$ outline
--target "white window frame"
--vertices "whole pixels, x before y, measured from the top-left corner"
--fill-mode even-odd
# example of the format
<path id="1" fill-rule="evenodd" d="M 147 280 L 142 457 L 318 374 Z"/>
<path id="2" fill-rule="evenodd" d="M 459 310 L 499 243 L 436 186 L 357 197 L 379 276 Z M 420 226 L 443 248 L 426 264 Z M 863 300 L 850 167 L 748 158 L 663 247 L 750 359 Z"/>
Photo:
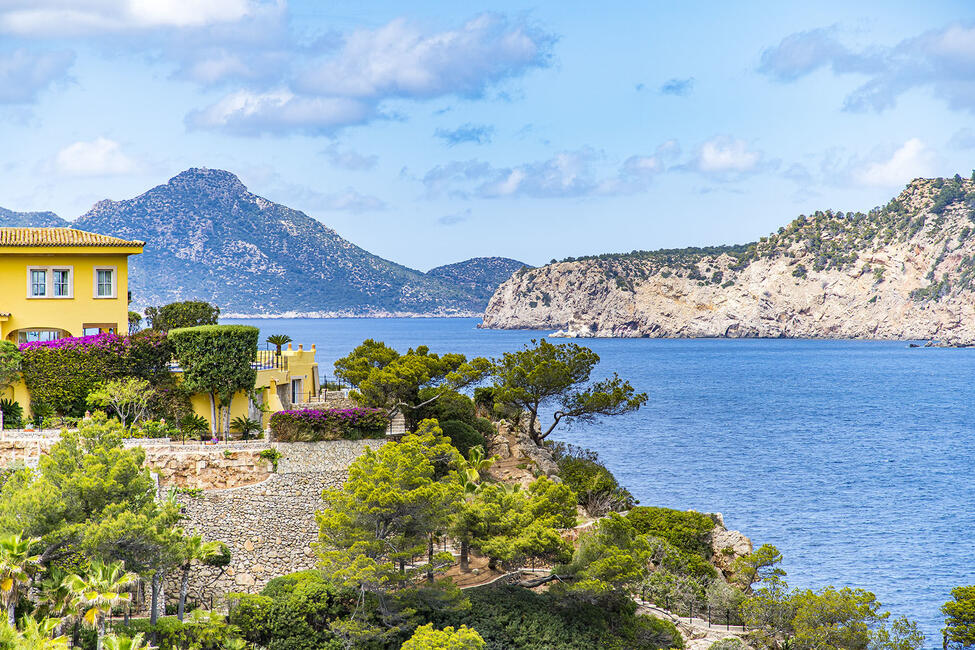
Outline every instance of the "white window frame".
<path id="1" fill-rule="evenodd" d="M 118 295 L 118 284 L 119 280 L 118 275 L 118 268 L 115 266 L 96 266 L 93 270 L 93 299 L 117 299 Z M 105 296 L 100 296 L 98 292 L 98 277 L 99 271 L 112 271 L 112 291 L 111 295 Z"/>
<path id="2" fill-rule="evenodd" d="M 73 267 L 67 266 L 56 266 L 50 268 L 51 286 L 51 297 L 65 299 L 74 297 L 74 272 Z M 68 273 L 67 284 L 67 293 L 64 295 L 57 295 L 54 290 L 55 286 L 54 277 L 56 272 L 59 272 L 64 271 Z"/>
<path id="3" fill-rule="evenodd" d="M 70 299 L 74 298 L 74 266 L 56 265 L 52 266 L 27 266 L 27 298 L 36 300 L 59 299 Z M 54 295 L 54 271 L 68 271 L 68 295 Z M 33 295 L 33 287 L 32 276 L 35 271 L 45 272 L 45 295 Z"/>

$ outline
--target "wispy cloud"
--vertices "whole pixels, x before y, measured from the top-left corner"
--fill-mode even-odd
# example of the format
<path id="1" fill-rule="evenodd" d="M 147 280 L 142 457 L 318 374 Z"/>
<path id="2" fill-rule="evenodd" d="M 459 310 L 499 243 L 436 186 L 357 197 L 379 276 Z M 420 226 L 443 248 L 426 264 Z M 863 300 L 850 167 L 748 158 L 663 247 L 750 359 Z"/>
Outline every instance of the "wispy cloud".
<path id="1" fill-rule="evenodd" d="M 478 160 L 456 161 L 435 167 L 425 174 L 422 181 L 430 196 L 446 192 L 454 196 L 468 198 L 473 197 L 490 199 L 519 197 L 540 198 L 578 198 L 591 196 L 626 194 L 645 191 L 654 177 L 665 169 L 665 162 L 656 155 L 633 155 L 616 166 L 606 165 L 602 154 L 591 148 L 560 152 L 549 158 L 509 167 L 500 167 Z"/>
<path id="2" fill-rule="evenodd" d="M 0 104 L 30 103 L 35 101 L 39 93 L 65 78 L 76 56 L 71 51 L 45 52 L 33 52 L 23 49 L 18 49 L 0 53 Z"/>
<path id="3" fill-rule="evenodd" d="M 497 13 L 484 13 L 469 20 L 455 29 L 436 32 L 426 31 L 401 18 L 376 29 L 352 31 L 336 44 L 330 40 L 318 51 L 297 58 L 289 81 L 273 89 L 246 89 L 234 91 L 210 105 L 187 116 L 189 127 L 219 130 L 244 135 L 298 133 L 323 134 L 389 116 L 383 105 L 393 99 L 420 100 L 451 96 L 477 98 L 504 81 L 549 64 L 555 37 L 522 19 L 512 19 Z"/>
<path id="4" fill-rule="evenodd" d="M 82 141 L 76 142 L 60 150 L 55 157 L 55 168 L 63 174 L 71 176 L 100 176 L 121 175 L 131 173 L 137 170 L 139 166 L 133 158 L 123 152 L 119 143 L 110 139 L 100 137 L 90 141 Z"/>
<path id="5" fill-rule="evenodd" d="M 894 106 L 901 95 L 913 89 L 926 88 L 945 101 L 950 108 L 975 112 L 975 27 L 959 24 L 953 24 L 903 41 L 891 47 L 874 47 L 856 50 L 842 43 L 837 28 L 821 28 L 792 34 L 763 52 L 758 71 L 779 82 L 793 82 L 819 69 L 829 68 L 836 75 L 855 73 L 867 75 L 867 80 L 844 98 L 844 110 L 855 111 L 873 110 L 879 112 Z"/>
<path id="6" fill-rule="evenodd" d="M 886 187 L 896 187 L 904 185 L 914 178 L 934 175 L 935 169 L 935 154 L 925 143 L 918 138 L 911 138 L 893 152 L 889 157 L 866 164 L 854 174 L 856 178 L 863 185 Z"/>
<path id="7" fill-rule="evenodd" d="M 454 129 L 446 129 L 438 128 L 435 132 L 435 136 L 443 140 L 450 146 L 466 143 L 481 144 L 489 143 L 492 139 L 494 134 L 494 127 L 487 125 L 467 123 Z"/>
<path id="8" fill-rule="evenodd" d="M 154 0 L 148 1 L 108 0 L 66 2 L 62 0 L 7 0 L 0 9 L 0 31 L 25 36 L 71 35 L 113 32 L 137 29 L 202 27 L 241 20 L 260 10 L 263 3 L 250 0 L 209 0 L 203 3 L 196 0 Z"/>
<path id="9" fill-rule="evenodd" d="M 671 78 L 661 85 L 659 91 L 662 94 L 678 96 L 687 96 L 692 92 L 695 81 L 693 77 L 689 78 Z"/>
<path id="10" fill-rule="evenodd" d="M 328 158 L 331 164 L 335 167 L 352 171 L 363 171 L 373 169 L 376 165 L 378 161 L 378 155 L 365 155 L 350 149 L 341 150 L 337 145 L 332 144 L 323 151 L 324 155 Z"/>
<path id="11" fill-rule="evenodd" d="M 466 209 L 460 212 L 442 216 L 437 221 L 439 225 L 449 226 L 461 223 L 470 219 L 471 215 L 471 209 Z"/>

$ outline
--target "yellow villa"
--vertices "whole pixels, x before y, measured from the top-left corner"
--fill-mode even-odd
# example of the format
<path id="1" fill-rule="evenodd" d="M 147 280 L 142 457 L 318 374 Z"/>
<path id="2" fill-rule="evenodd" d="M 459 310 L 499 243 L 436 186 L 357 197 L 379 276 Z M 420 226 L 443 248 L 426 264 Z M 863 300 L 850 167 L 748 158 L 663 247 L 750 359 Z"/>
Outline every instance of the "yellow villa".
<path id="1" fill-rule="evenodd" d="M 144 242 L 132 241 L 65 228 L 0 228 L 0 340 L 22 343 L 109 332 L 123 334 L 128 330 L 128 256 L 142 253 Z"/>
<path id="2" fill-rule="evenodd" d="M 0 339 L 18 344 L 105 333 L 128 334 L 128 256 L 142 253 L 145 243 L 66 228 L 0 228 Z M 249 416 L 266 424 L 270 413 L 319 400 L 320 390 L 315 346 L 306 351 L 300 344 L 296 350 L 290 345 L 278 355 L 272 351 L 259 351 L 255 365 L 258 372 L 254 389 L 266 408 L 263 413 L 252 404 L 249 393 L 240 393 L 234 398 L 230 417 Z M 14 399 L 29 411 L 30 396 L 22 380 L 0 397 Z M 194 412 L 210 421 L 211 413 L 208 395 L 193 395 L 191 401 Z"/>

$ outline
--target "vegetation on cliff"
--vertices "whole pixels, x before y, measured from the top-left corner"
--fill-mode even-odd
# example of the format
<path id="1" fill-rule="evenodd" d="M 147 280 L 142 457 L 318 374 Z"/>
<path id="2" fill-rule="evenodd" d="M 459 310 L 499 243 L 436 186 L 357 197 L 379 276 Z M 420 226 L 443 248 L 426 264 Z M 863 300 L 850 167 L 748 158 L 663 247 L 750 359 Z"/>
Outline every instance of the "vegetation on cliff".
<path id="1" fill-rule="evenodd" d="M 494 295 L 485 313 L 485 327 L 560 327 L 580 336 L 830 336 L 897 338 L 943 337 L 953 342 L 975 340 L 967 309 L 975 282 L 975 180 L 956 177 L 913 180 L 899 196 L 868 212 L 819 211 L 801 216 L 758 241 L 742 245 L 648 251 L 571 258 L 514 274 Z"/>

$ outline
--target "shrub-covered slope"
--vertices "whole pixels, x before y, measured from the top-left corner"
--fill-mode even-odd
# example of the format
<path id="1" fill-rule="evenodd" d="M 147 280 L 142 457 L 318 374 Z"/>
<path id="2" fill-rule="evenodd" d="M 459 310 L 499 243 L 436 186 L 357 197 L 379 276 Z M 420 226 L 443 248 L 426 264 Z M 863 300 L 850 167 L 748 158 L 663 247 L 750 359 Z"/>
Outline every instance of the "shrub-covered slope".
<path id="1" fill-rule="evenodd" d="M 678 337 L 802 337 L 934 339 L 963 344 L 975 342 L 975 182 L 957 176 L 950 179 L 914 179 L 898 197 L 868 213 L 819 212 L 801 216 L 769 236 L 749 245 L 694 249 L 645 251 L 565 260 L 541 268 L 516 272 L 493 296 L 485 313 L 484 326 L 499 328 L 565 328 L 577 336 Z"/>

